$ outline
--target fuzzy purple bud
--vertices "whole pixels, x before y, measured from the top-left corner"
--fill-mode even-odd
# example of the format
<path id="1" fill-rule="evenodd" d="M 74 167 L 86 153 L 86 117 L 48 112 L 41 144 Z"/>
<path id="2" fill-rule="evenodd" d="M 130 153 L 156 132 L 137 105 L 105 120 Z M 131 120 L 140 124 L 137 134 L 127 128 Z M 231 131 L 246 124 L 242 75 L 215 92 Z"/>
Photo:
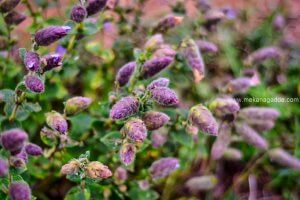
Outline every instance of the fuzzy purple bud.
<path id="1" fill-rule="evenodd" d="M 172 28 L 174 28 L 176 26 L 181 24 L 183 20 L 183 17 L 179 16 L 169 15 L 171 16 L 168 16 L 164 18 L 160 21 L 159 21 L 157 25 L 154 29 L 156 32 L 165 32 Z"/>
<path id="2" fill-rule="evenodd" d="M 218 124 L 213 116 L 209 110 L 204 106 L 200 104 L 195 106 L 190 109 L 189 118 L 189 122 L 193 125 L 199 128 L 202 132 L 207 133 L 211 135 L 216 136 L 218 135 Z"/>
<path id="3" fill-rule="evenodd" d="M 25 84 L 26 88 L 32 92 L 37 93 L 43 93 L 45 88 L 45 86 L 43 82 L 38 76 L 32 75 L 27 75 L 25 78 Z"/>
<path id="4" fill-rule="evenodd" d="M 46 121 L 48 125 L 48 126 L 62 134 L 66 134 L 68 130 L 68 124 L 66 120 L 60 113 L 53 111 L 49 113 L 46 113 Z"/>
<path id="5" fill-rule="evenodd" d="M 42 60 L 43 60 L 44 66 L 43 71 L 45 72 L 61 66 L 62 64 L 62 55 L 58 54 L 52 54 L 44 56 Z"/>
<path id="6" fill-rule="evenodd" d="M 252 128 L 245 123 L 241 124 L 237 123 L 235 125 L 235 129 L 238 134 L 240 134 L 243 139 L 248 143 L 262 150 L 267 150 L 268 148 L 268 142 L 262 137 Z"/>
<path id="7" fill-rule="evenodd" d="M 202 53 L 216 53 L 218 52 L 218 48 L 217 45 L 216 45 L 213 43 L 208 41 L 202 40 L 197 40 L 196 43 L 198 47 Z"/>
<path id="8" fill-rule="evenodd" d="M 233 94 L 242 93 L 246 93 L 250 87 L 254 85 L 251 78 L 246 77 L 242 77 L 240 78 L 234 79 L 229 82 L 225 87 L 225 92 Z"/>
<path id="9" fill-rule="evenodd" d="M 112 108 L 110 112 L 110 118 L 114 119 L 115 120 L 123 119 L 132 115 L 138 112 L 139 107 L 139 103 L 137 99 L 134 97 L 130 97 L 124 97 L 115 104 Z"/>
<path id="10" fill-rule="evenodd" d="M 158 148 L 164 145 L 167 141 L 167 136 L 168 135 L 157 132 L 153 132 L 151 136 L 151 139 L 152 145 L 154 148 Z"/>
<path id="11" fill-rule="evenodd" d="M 65 106 L 65 113 L 68 115 L 73 115 L 78 113 L 88 108 L 91 103 L 92 103 L 92 99 L 87 97 L 82 97 L 78 96 L 80 97 L 74 97 L 66 101 Z"/>
<path id="12" fill-rule="evenodd" d="M 246 120 L 246 121 L 250 126 L 256 130 L 256 131 L 261 132 L 267 131 L 271 129 L 275 126 L 275 122 L 272 120 Z"/>
<path id="13" fill-rule="evenodd" d="M 153 180 L 155 180 L 166 177 L 167 176 L 174 171 L 180 167 L 179 162 L 177 158 L 169 157 L 165 157 L 167 158 L 162 158 L 152 163 L 151 167 L 150 167 L 149 171 Z"/>
<path id="14" fill-rule="evenodd" d="M 218 181 L 217 177 L 213 175 L 207 175 L 205 176 L 193 177 L 188 180 L 185 184 L 185 185 L 192 193 L 196 193 L 200 191 L 205 191 L 212 190 L 216 185 Z"/>
<path id="15" fill-rule="evenodd" d="M 179 102 L 179 100 L 177 94 L 172 90 L 168 88 L 164 87 L 157 87 L 151 90 L 151 98 L 156 102 L 161 105 L 166 106 L 173 106 L 178 104 Z"/>
<path id="16" fill-rule="evenodd" d="M 136 62 L 132 61 L 134 62 L 130 62 L 121 67 L 118 72 L 116 78 L 117 83 L 121 86 L 122 86 L 126 85 L 129 81 L 132 75 L 133 74 L 136 67 Z"/>
<path id="17" fill-rule="evenodd" d="M 151 77 L 155 75 L 167 67 L 172 63 L 173 59 L 174 58 L 168 57 L 161 57 L 159 58 L 154 58 L 145 62 L 142 68 L 141 73 L 141 77 L 146 78 L 147 78 Z"/>
<path id="18" fill-rule="evenodd" d="M 273 21 L 273 27 L 277 30 L 282 30 L 284 27 L 286 23 L 284 16 L 283 16 L 279 14 L 277 15 L 276 15 Z"/>
<path id="19" fill-rule="evenodd" d="M 136 118 L 132 118 L 134 119 L 129 120 L 125 125 L 122 132 L 129 137 L 132 141 L 137 142 L 143 142 L 147 137 L 147 131 L 145 123 L 141 120 Z"/>
<path id="20" fill-rule="evenodd" d="M 31 190 L 27 183 L 23 182 L 14 182 L 10 184 L 9 191 L 9 195 L 11 200 L 30 200 L 31 198 Z"/>
<path id="21" fill-rule="evenodd" d="M 246 65 L 257 64 L 261 63 L 268 59 L 272 59 L 276 61 L 276 62 L 280 62 L 281 59 L 283 55 L 283 51 L 279 48 L 274 46 L 269 46 L 271 47 L 265 47 L 257 50 L 250 54 L 247 58 L 245 62 Z"/>
<path id="22" fill-rule="evenodd" d="M 226 123 L 224 123 L 220 126 L 218 136 L 214 143 L 212 147 L 211 154 L 213 160 L 217 160 L 221 158 L 231 141 L 231 126 L 228 124 Z"/>
<path id="23" fill-rule="evenodd" d="M 134 161 L 136 153 L 136 149 L 135 145 L 130 143 L 127 143 L 123 145 L 120 150 L 120 159 L 124 165 L 128 165 L 130 164 Z"/>
<path id="24" fill-rule="evenodd" d="M 173 58 L 175 57 L 177 53 L 172 47 L 173 46 L 171 46 L 167 44 L 162 44 L 164 45 L 160 45 L 160 47 L 152 54 L 152 58 L 156 58 L 167 57 Z"/>
<path id="25" fill-rule="evenodd" d="M 10 162 L 14 167 L 19 168 L 25 168 L 27 163 L 28 163 L 28 155 L 25 150 L 25 148 L 23 148 L 20 153 L 19 153 L 15 155 L 10 157 Z"/>
<path id="26" fill-rule="evenodd" d="M 24 63 L 27 69 L 27 70 L 37 72 L 40 70 L 40 58 L 38 54 L 34 52 L 26 52 L 24 60 Z"/>
<path id="27" fill-rule="evenodd" d="M 2 159 L 1 157 L 0 160 L 0 178 L 6 176 L 8 173 L 9 169 L 8 162 L 7 161 Z"/>
<path id="28" fill-rule="evenodd" d="M 47 46 L 66 36 L 71 29 L 71 27 L 67 26 L 51 26 L 40 30 L 35 33 L 35 42 L 40 46 Z"/>
<path id="29" fill-rule="evenodd" d="M 189 39 L 184 39 L 181 45 L 182 49 L 182 54 L 185 59 L 186 60 L 188 65 L 193 71 L 195 79 L 195 82 L 198 83 L 204 78 L 205 74 L 205 65 L 200 51 L 197 45 L 193 39 L 191 39 L 187 38 Z"/>
<path id="30" fill-rule="evenodd" d="M 101 163 L 97 161 L 93 161 L 88 164 L 86 168 L 86 173 L 89 178 L 96 179 L 106 179 L 112 176 L 112 173 L 108 167 L 109 166 L 104 165 Z"/>
<path id="31" fill-rule="evenodd" d="M 27 133 L 20 129 L 12 129 L 2 133 L 0 137 L 1 137 L 1 143 L 4 149 L 5 149 L 9 151 L 13 154 L 17 154 L 17 153 L 21 152 L 22 149 L 26 140 L 28 139 L 28 137 Z"/>
<path id="32" fill-rule="evenodd" d="M 169 79 L 165 78 L 159 78 L 155 80 L 150 83 L 147 87 L 148 90 L 151 90 L 157 87 L 168 87 L 169 85 L 169 81 L 170 83 Z"/>
<path id="33" fill-rule="evenodd" d="M 14 11 L 10 12 L 10 13 L 6 15 L 4 19 L 6 24 L 11 25 L 17 25 L 23 22 L 26 18 L 27 17 L 23 14 L 15 11 Z"/>
<path id="34" fill-rule="evenodd" d="M 162 127 L 167 123 L 169 122 L 170 118 L 165 114 L 161 112 L 151 111 L 149 111 L 144 115 L 143 120 L 145 122 L 147 129 L 153 131 L 151 130 L 156 130 Z"/>
<path id="35" fill-rule="evenodd" d="M 275 120 L 279 117 L 280 113 L 275 109 L 274 108 L 262 107 L 246 107 L 248 108 L 241 109 L 238 116 L 244 119 L 249 120 Z"/>
<path id="36" fill-rule="evenodd" d="M 123 182 L 127 180 L 127 170 L 122 167 L 118 167 L 115 172 L 114 175 L 115 179 L 119 182 Z"/>
<path id="37" fill-rule="evenodd" d="M 284 150 L 280 148 L 276 148 L 269 151 L 269 155 L 271 160 L 276 162 L 284 166 L 285 166 L 296 169 L 300 170 L 300 159 L 294 157 L 288 153 Z"/>
<path id="38" fill-rule="evenodd" d="M 228 97 L 224 97 L 226 98 L 217 98 L 209 104 L 209 109 L 213 111 L 216 115 L 220 117 L 230 114 L 235 114 L 239 111 L 240 107 L 238 103 L 232 98 Z"/>
<path id="39" fill-rule="evenodd" d="M 88 4 L 86 8 L 88 15 L 89 16 L 93 15 L 103 10 L 106 5 L 107 1 L 108 0 L 88 0 Z"/>
<path id="40" fill-rule="evenodd" d="M 25 150 L 28 155 L 35 156 L 39 156 L 43 154 L 43 151 L 41 147 L 35 144 L 30 143 L 25 146 Z"/>
<path id="41" fill-rule="evenodd" d="M 70 15 L 71 20 L 72 20 L 78 23 L 82 22 L 86 17 L 87 16 L 87 12 L 85 8 L 85 7 L 78 5 L 77 5 L 73 7 L 71 13 L 71 17 Z"/>
<path id="42" fill-rule="evenodd" d="M 4 13 L 7 12 L 11 11 L 12 10 L 18 5 L 21 0 L 2 0 L 4 1 L 0 1 L 0 11 Z"/>

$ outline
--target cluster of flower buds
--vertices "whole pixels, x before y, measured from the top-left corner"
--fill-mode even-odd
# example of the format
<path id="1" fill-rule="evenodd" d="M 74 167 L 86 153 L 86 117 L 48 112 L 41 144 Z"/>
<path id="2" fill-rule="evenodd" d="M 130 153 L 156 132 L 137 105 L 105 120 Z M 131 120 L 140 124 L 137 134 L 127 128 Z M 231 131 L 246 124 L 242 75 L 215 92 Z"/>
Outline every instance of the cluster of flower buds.
<path id="1" fill-rule="evenodd" d="M 0 12 L 3 13 L 5 22 L 8 26 L 17 25 L 24 21 L 26 18 L 27 17 L 23 14 L 13 10 L 20 2 L 20 0 L 2 0 L 4 1 L 0 1 Z"/>
<path id="2" fill-rule="evenodd" d="M 163 178 L 167 176 L 180 167 L 179 162 L 177 158 L 169 157 L 165 157 L 167 158 L 162 158 L 152 163 L 152 164 L 149 169 L 150 174 L 152 179 L 155 180 L 157 180 Z"/>
<path id="3" fill-rule="evenodd" d="M 172 28 L 181 24 L 183 20 L 183 17 L 179 16 L 169 15 L 171 16 L 168 16 L 164 18 L 160 21 L 158 23 L 155 28 L 154 27 L 155 32 L 165 32 Z"/>
<path id="4" fill-rule="evenodd" d="M 200 104 L 191 108 L 189 114 L 189 123 L 192 127 L 196 127 L 197 128 L 204 133 L 207 133 L 214 136 L 217 136 L 218 134 L 219 127 L 217 122 L 215 118 L 214 118 L 212 114 L 206 107 L 201 104 Z"/>
<path id="5" fill-rule="evenodd" d="M 106 179 L 112 176 L 112 173 L 110 169 L 105 165 L 100 162 L 96 161 L 94 161 L 90 162 L 87 158 L 80 158 L 78 159 L 74 159 L 72 160 L 68 163 L 62 166 L 61 170 L 61 174 L 64 175 L 78 175 L 82 178 L 86 177 L 97 180 L 98 179 Z"/>
<path id="6" fill-rule="evenodd" d="M 20 129 L 12 129 L 2 132 L 1 134 L 1 144 L 3 148 L 11 153 L 9 164 L 10 162 L 10 165 L 16 168 L 23 168 L 25 167 L 27 162 L 28 162 L 28 155 L 35 156 L 39 156 L 43 154 L 43 151 L 41 147 L 37 145 L 32 143 L 28 143 L 28 137 L 27 133 Z M 1 168 L 2 174 L 6 174 L 2 171 L 5 171 L 2 164 Z"/>
<path id="7" fill-rule="evenodd" d="M 182 55 L 185 59 L 189 67 L 193 70 L 195 81 L 197 83 L 198 83 L 204 78 L 205 74 L 205 65 L 200 51 L 196 43 L 193 39 L 189 38 L 187 38 L 182 41 L 181 46 L 182 51 Z"/>
<path id="8" fill-rule="evenodd" d="M 29 186 L 26 182 L 14 182 L 10 184 L 9 189 L 9 196 L 11 200 L 30 200 L 32 198 L 31 195 L 31 190 Z"/>
<path id="9" fill-rule="evenodd" d="M 203 176 L 193 177 L 189 179 L 188 180 L 185 184 L 185 185 L 191 193 L 195 194 L 201 191 L 207 191 L 211 190 L 215 187 L 218 182 L 218 180 L 216 176 L 212 175 L 205 175 L 207 176 Z"/>
<path id="10" fill-rule="evenodd" d="M 271 59 L 275 60 L 278 63 L 280 63 L 283 56 L 283 51 L 279 48 L 275 46 L 271 46 L 269 47 L 265 47 L 257 50 L 252 53 L 246 58 L 245 63 L 247 65 L 258 64 L 262 63 L 266 60 Z"/>
<path id="11" fill-rule="evenodd" d="M 211 42 L 204 40 L 198 40 L 196 41 L 195 41 L 197 45 L 201 52 L 202 53 L 217 53 L 218 51 L 218 46 L 215 44 Z"/>

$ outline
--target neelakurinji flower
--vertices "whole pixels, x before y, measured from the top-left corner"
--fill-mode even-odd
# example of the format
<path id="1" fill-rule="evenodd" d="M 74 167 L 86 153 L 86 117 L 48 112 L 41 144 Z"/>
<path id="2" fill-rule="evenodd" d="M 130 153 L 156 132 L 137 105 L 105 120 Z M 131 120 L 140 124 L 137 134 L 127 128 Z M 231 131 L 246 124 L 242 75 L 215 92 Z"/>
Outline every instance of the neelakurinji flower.
<path id="1" fill-rule="evenodd" d="M 39 156 L 43 154 L 43 151 L 41 147 L 35 144 L 31 143 L 25 145 L 25 150 L 28 155 L 35 156 Z"/>
<path id="2" fill-rule="evenodd" d="M 179 100 L 177 94 L 172 90 L 166 87 L 156 87 L 150 91 L 151 94 L 151 98 L 156 102 L 161 105 L 166 106 L 174 106 L 178 104 L 179 102 Z"/>
<path id="3" fill-rule="evenodd" d="M 14 128 L 16 129 L 12 129 L 5 131 L 0 135 L 1 139 L 1 143 L 4 149 L 8 150 L 9 151 L 13 154 L 17 154 L 21 152 L 22 148 L 23 148 L 25 143 L 28 138 L 28 136 L 26 132 L 20 129 Z"/>
<path id="4" fill-rule="evenodd" d="M 231 94 L 246 93 L 250 87 L 255 85 L 252 79 L 247 77 L 239 77 L 241 78 L 237 78 L 230 81 L 229 82 L 225 87 L 224 91 Z"/>
<path id="5" fill-rule="evenodd" d="M 112 176 L 112 173 L 108 167 L 97 161 L 93 161 L 88 164 L 86 168 L 86 174 L 89 178 L 96 179 L 104 179 L 108 178 Z"/>
<path id="6" fill-rule="evenodd" d="M 128 96 L 129 97 L 124 97 L 115 104 L 113 106 L 110 112 L 110 118 L 117 120 L 123 119 L 132 115 L 138 112 L 139 104 L 138 100 L 134 97 Z"/>
<path id="7" fill-rule="evenodd" d="M 13 11 L 9 13 L 5 16 L 4 20 L 6 24 L 11 25 L 17 25 L 21 23 L 26 19 L 26 15 L 23 14 L 15 11 Z"/>
<path id="8" fill-rule="evenodd" d="M 49 113 L 44 114 L 46 115 L 46 121 L 48 125 L 48 126 L 62 134 L 66 134 L 68 130 L 68 124 L 66 120 L 60 113 L 53 111 Z"/>
<path id="9" fill-rule="evenodd" d="M 116 81 L 121 87 L 127 84 L 129 81 L 135 70 L 136 66 L 136 62 L 132 61 L 134 62 L 130 62 L 121 67 L 118 72 L 116 77 Z"/>
<path id="10" fill-rule="evenodd" d="M 216 176 L 214 175 L 207 175 L 203 176 L 196 176 L 189 179 L 188 180 L 185 184 L 185 185 L 192 193 L 196 193 L 200 191 L 206 191 L 211 190 L 215 187 L 218 182 L 218 180 Z"/>
<path id="11" fill-rule="evenodd" d="M 25 54 L 24 63 L 27 69 L 30 71 L 38 72 L 40 69 L 40 58 L 38 54 L 34 52 L 26 52 Z"/>
<path id="12" fill-rule="evenodd" d="M 235 114 L 239 111 L 240 107 L 237 101 L 230 97 L 226 97 L 222 98 L 217 98 L 210 103 L 209 105 L 209 109 L 215 113 L 218 117 L 221 117 L 230 114 Z"/>
<path id="13" fill-rule="evenodd" d="M 61 66 L 62 64 L 62 55 L 61 55 L 57 53 L 53 54 L 51 54 L 47 55 L 42 58 L 42 63 L 44 64 L 43 71 L 44 72 L 49 71 L 53 69 Z"/>
<path id="14" fill-rule="evenodd" d="M 270 157 L 271 160 L 276 162 L 284 166 L 285 166 L 296 169 L 300 170 L 300 159 L 294 157 L 284 150 L 280 148 L 274 148 L 276 149 L 271 149 L 268 153 Z"/>
<path id="15" fill-rule="evenodd" d="M 215 119 L 209 110 L 204 106 L 200 104 L 191 108 L 189 114 L 189 122 L 193 125 L 200 129 L 202 132 L 207 133 L 211 135 L 216 136 L 218 135 L 218 129 L 219 129 L 217 121 Z"/>
<path id="16" fill-rule="evenodd" d="M 34 75 L 27 75 L 26 77 L 25 75 L 25 80 L 24 80 L 26 88 L 32 92 L 37 93 L 43 93 L 45 89 L 45 87 L 44 83 L 38 76 Z"/>
<path id="17" fill-rule="evenodd" d="M 65 113 L 68 115 L 73 115 L 78 113 L 88 108 L 91 103 L 92 103 L 92 99 L 87 97 L 82 97 L 78 96 L 80 97 L 74 97 L 70 99 L 67 100 L 65 104 Z"/>
<path id="18" fill-rule="evenodd" d="M 0 157 L 0 178 L 5 177 L 7 175 L 9 170 L 9 166 L 7 160 L 5 160 Z"/>
<path id="19" fill-rule="evenodd" d="M 199 40 L 195 41 L 197 45 L 202 53 L 217 53 L 218 51 L 218 46 L 215 44 L 211 42 L 204 40 Z"/>
<path id="20" fill-rule="evenodd" d="M 246 64 L 249 65 L 254 64 L 258 64 L 263 62 L 268 59 L 273 59 L 277 62 L 281 62 L 280 61 L 283 55 L 283 51 L 279 48 L 275 46 L 271 46 L 269 47 L 264 47 L 255 51 L 248 56 L 245 61 Z"/>
<path id="21" fill-rule="evenodd" d="M 141 77 L 143 78 L 147 78 L 151 77 L 155 75 L 167 67 L 172 63 L 173 59 L 174 58 L 168 57 L 162 57 L 158 58 L 154 58 L 150 60 L 146 61 L 142 67 L 141 72 Z"/>
<path id="22" fill-rule="evenodd" d="M 1 0 L 0 3 L 1 1 L 0 6 L 0 12 L 4 12 L 2 13 L 8 12 L 12 10 L 19 4 L 21 0 Z"/>
<path id="23" fill-rule="evenodd" d="M 166 143 L 168 138 L 166 134 L 161 133 L 157 132 L 153 132 L 151 135 L 151 141 L 152 145 L 154 148 L 158 148 L 162 146 Z"/>
<path id="24" fill-rule="evenodd" d="M 247 124 L 248 124 L 257 131 L 260 132 L 262 132 L 267 131 L 271 129 L 275 126 L 275 122 L 272 120 L 246 120 Z"/>
<path id="25" fill-rule="evenodd" d="M 167 176 L 174 171 L 180 167 L 179 162 L 180 161 L 176 158 L 170 157 L 165 157 L 167 158 L 162 158 L 152 163 L 152 164 L 149 169 L 150 174 L 153 180 L 155 180 L 163 178 Z"/>
<path id="26" fill-rule="evenodd" d="M 234 161 L 241 160 L 243 157 L 243 155 L 241 151 L 237 149 L 233 148 L 227 148 L 224 150 L 223 157 L 224 159 Z"/>
<path id="27" fill-rule="evenodd" d="M 115 170 L 114 175 L 115 179 L 119 182 L 123 182 L 127 180 L 128 176 L 127 174 L 127 170 L 126 169 L 122 167 L 119 167 Z"/>
<path id="28" fill-rule="evenodd" d="M 126 144 L 123 144 L 120 150 L 119 157 L 120 155 L 120 159 L 124 165 L 128 165 L 132 163 L 135 159 L 136 152 L 136 148 L 134 144 L 128 143 L 124 143 Z"/>
<path id="29" fill-rule="evenodd" d="M 132 141 L 137 142 L 143 142 L 147 137 L 147 129 L 145 123 L 141 120 L 136 118 L 132 118 L 134 119 L 131 119 L 127 122 L 126 123 L 123 128 L 122 131 L 123 134 L 128 136 Z"/>
<path id="30" fill-rule="evenodd" d="M 151 90 L 157 87 L 168 87 L 169 85 L 169 81 L 170 83 L 169 79 L 165 78 L 159 78 L 157 79 L 152 81 L 147 87 L 148 90 Z"/>
<path id="31" fill-rule="evenodd" d="M 51 26 L 40 30 L 36 32 L 34 37 L 35 39 L 36 44 L 40 46 L 47 46 L 66 36 L 71 29 L 71 27 L 67 26 Z"/>
<path id="32" fill-rule="evenodd" d="M 9 196 L 11 200 L 30 200 L 31 198 L 31 190 L 28 184 L 24 182 L 14 182 L 10 184 L 9 189 Z"/>
<path id="33" fill-rule="evenodd" d="M 149 111 L 143 116 L 143 120 L 148 130 L 154 130 L 158 129 L 162 127 L 167 123 L 169 122 L 170 118 L 165 113 L 153 111 Z"/>
<path id="34" fill-rule="evenodd" d="M 80 163 L 76 160 L 71 160 L 70 162 L 62 166 L 61 170 L 61 174 L 64 175 L 70 175 L 78 173 L 80 167 Z"/>
<path id="35" fill-rule="evenodd" d="M 108 0 L 88 0 L 87 2 L 88 4 L 86 8 L 88 16 L 94 15 L 95 14 L 101 11 L 105 8 L 107 1 Z"/>
<path id="36" fill-rule="evenodd" d="M 238 115 L 240 117 L 247 120 L 276 120 L 279 116 L 280 114 L 277 109 L 265 107 L 257 107 L 251 106 L 253 107 L 249 107 L 241 109 Z"/>
<path id="37" fill-rule="evenodd" d="M 72 8 L 70 17 L 71 19 L 72 20 L 78 23 L 82 22 L 85 18 L 86 18 L 87 14 L 86 8 L 80 5 L 77 5 Z"/>
<path id="38" fill-rule="evenodd" d="M 156 34 L 152 36 L 147 40 L 147 41 L 144 46 L 144 48 L 148 50 L 152 50 L 156 49 L 161 46 L 164 42 L 164 40 L 162 34 Z"/>

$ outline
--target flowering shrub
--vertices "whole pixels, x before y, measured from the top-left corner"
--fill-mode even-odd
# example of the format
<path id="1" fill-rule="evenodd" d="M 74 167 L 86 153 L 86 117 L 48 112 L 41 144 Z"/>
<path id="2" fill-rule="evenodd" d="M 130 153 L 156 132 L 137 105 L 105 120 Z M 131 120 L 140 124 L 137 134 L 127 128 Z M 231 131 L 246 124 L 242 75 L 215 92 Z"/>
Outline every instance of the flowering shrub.
<path id="1" fill-rule="evenodd" d="M 292 17 L 287 5 L 283 3 L 272 7 L 272 11 L 266 12 L 259 23 L 248 29 L 253 16 L 248 8 L 236 9 L 214 5 L 205 0 L 186 1 L 140 0 L 135 1 L 119 0 L 40 1 L 0 0 L 0 169 L 0 199 L 24 200 L 35 199 L 152 199 L 256 199 L 260 198 L 277 199 L 296 199 L 300 194 L 300 158 L 300 133 L 299 80 L 299 44 L 293 41 L 287 28 L 291 22 Z M 278 97 L 293 98 L 295 102 L 270 102 L 266 100 Z M 152 14 L 159 10 L 160 5 L 166 8 L 162 14 Z M 149 8 L 154 1 L 160 3 L 153 8 Z M 23 28 L 31 37 L 21 34 Z M 54 6 L 58 16 L 52 14 Z M 266 101 L 255 101 L 256 97 Z"/>

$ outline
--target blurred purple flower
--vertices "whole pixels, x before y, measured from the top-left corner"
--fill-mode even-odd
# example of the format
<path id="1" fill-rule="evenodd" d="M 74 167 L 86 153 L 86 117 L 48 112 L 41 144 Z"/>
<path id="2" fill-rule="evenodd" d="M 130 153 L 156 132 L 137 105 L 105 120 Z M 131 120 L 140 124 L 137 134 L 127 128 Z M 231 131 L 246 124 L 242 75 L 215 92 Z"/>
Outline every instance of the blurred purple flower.
<path id="1" fill-rule="evenodd" d="M 159 21 L 155 28 L 153 29 L 157 32 L 165 32 L 172 28 L 174 28 L 176 26 L 181 24 L 183 20 L 183 17 L 179 16 L 170 15 L 166 17 Z"/>
<path id="2" fill-rule="evenodd" d="M 166 177 L 167 176 L 178 168 L 180 167 L 179 162 L 177 158 L 169 157 L 165 157 L 167 158 L 162 158 L 152 163 L 152 164 L 149 170 L 151 176 L 153 180 L 155 180 Z"/>
<path id="3" fill-rule="evenodd" d="M 1 158 L 0 159 L 0 178 L 4 177 L 8 174 L 9 168 L 8 162 L 5 160 Z"/>
<path id="4" fill-rule="evenodd" d="M 31 143 L 30 143 L 25 146 L 25 150 L 28 155 L 35 156 L 39 156 L 43 154 L 43 151 L 41 147 L 35 144 Z"/>
<path id="5" fill-rule="evenodd" d="M 147 87 L 148 90 L 151 90 L 157 87 L 168 87 L 170 81 L 168 80 L 170 79 L 164 78 L 159 78 L 155 80 L 150 83 Z"/>
<path id="6" fill-rule="evenodd" d="M 166 141 L 167 143 L 167 136 L 168 135 L 157 132 L 153 132 L 151 136 L 151 139 L 152 145 L 154 148 L 158 148 L 164 145 L 165 143 Z"/>
<path id="7" fill-rule="evenodd" d="M 134 161 L 136 153 L 136 149 L 135 145 L 130 143 L 125 143 L 127 144 L 123 144 L 120 150 L 120 159 L 124 165 L 128 165 L 132 163 Z"/>
<path id="8" fill-rule="evenodd" d="M 78 96 L 79 97 L 74 97 L 70 99 L 67 100 L 65 104 L 65 113 L 68 115 L 73 115 L 78 113 L 88 108 L 91 103 L 92 103 L 92 99 L 91 98 Z"/>
<path id="9" fill-rule="evenodd" d="M 196 43 L 198 47 L 202 53 L 216 53 L 218 52 L 218 48 L 217 45 L 214 44 L 214 43 L 204 40 L 197 40 Z"/>
<path id="10" fill-rule="evenodd" d="M 1 133 L 0 138 L 1 136 L 1 143 L 4 149 L 5 149 L 9 151 L 13 154 L 18 154 L 22 149 L 26 140 L 28 139 L 28 137 L 27 133 L 20 129 L 12 129 Z"/>
<path id="11" fill-rule="evenodd" d="M 132 61 L 134 62 L 130 62 L 121 67 L 118 72 L 116 78 L 116 80 L 120 86 L 123 86 L 127 84 L 128 83 L 130 79 L 133 74 L 136 67 L 136 62 Z"/>
<path id="12" fill-rule="evenodd" d="M 46 115 L 46 121 L 48 125 L 48 126 L 62 134 L 66 134 L 68 130 L 68 124 L 66 120 L 60 113 L 53 111 L 49 113 L 44 114 Z"/>
<path id="13" fill-rule="evenodd" d="M 10 184 L 9 189 L 9 196 L 11 200 L 30 200 L 31 198 L 31 190 L 27 183 L 25 182 L 14 182 Z"/>
<path id="14" fill-rule="evenodd" d="M 169 116 L 161 112 L 152 111 L 148 111 L 143 117 L 143 121 L 144 121 L 146 126 L 148 130 L 156 130 L 164 126 L 170 120 Z"/>
<path id="15" fill-rule="evenodd" d="M 155 75 L 167 67 L 172 63 L 173 59 L 174 58 L 168 57 L 162 57 L 158 58 L 154 58 L 150 60 L 146 61 L 142 67 L 141 73 L 141 77 L 146 78 L 147 78 L 151 77 Z"/>
<path id="16" fill-rule="evenodd" d="M 300 170 L 300 159 L 294 157 L 288 153 L 284 150 L 280 148 L 274 148 L 276 149 L 272 149 L 269 151 L 269 155 L 271 160 L 276 162 L 284 166 L 285 166 L 296 169 Z"/>

